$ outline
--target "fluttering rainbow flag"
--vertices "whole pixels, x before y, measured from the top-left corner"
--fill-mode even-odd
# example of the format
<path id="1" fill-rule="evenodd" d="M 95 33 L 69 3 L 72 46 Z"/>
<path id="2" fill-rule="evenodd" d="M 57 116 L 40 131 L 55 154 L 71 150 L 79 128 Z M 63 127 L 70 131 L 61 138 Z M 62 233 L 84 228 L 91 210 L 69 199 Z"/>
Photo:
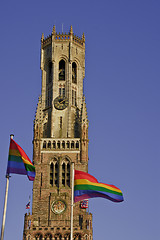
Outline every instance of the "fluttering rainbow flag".
<path id="1" fill-rule="evenodd" d="M 22 148 L 12 139 L 10 141 L 9 155 L 8 159 L 7 174 L 7 175 L 11 173 L 25 175 L 27 175 L 29 180 L 32 181 L 34 181 L 35 175 L 35 168 L 30 160 Z"/>
<path id="2" fill-rule="evenodd" d="M 95 178 L 89 174 L 81 171 L 75 170 L 74 185 L 74 202 L 76 202 L 80 201 L 84 199 L 99 197 L 105 198 L 110 200 L 114 202 L 120 202 L 124 201 L 122 192 L 121 191 L 121 190 L 113 185 L 103 184 L 105 183 L 99 183 L 96 178 Z"/>

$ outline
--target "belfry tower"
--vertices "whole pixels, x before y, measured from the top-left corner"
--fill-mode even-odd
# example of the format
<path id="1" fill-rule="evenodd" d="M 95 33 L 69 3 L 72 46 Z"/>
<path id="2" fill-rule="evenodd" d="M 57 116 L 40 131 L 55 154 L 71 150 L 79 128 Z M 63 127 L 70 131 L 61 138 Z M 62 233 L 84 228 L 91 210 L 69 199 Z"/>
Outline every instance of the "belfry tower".
<path id="1" fill-rule="evenodd" d="M 85 76 L 85 37 L 83 33 L 82 39 L 73 34 L 72 25 L 68 34 L 57 34 L 54 26 L 51 35 L 45 38 L 42 33 L 41 44 L 41 60 L 42 82 L 42 89 L 37 108 L 34 124 L 33 155 L 33 160 L 36 170 L 36 176 L 33 186 L 33 193 L 32 214 L 25 214 L 24 230 L 23 235 L 23 240 L 70 240 L 70 223 L 71 201 L 71 163 L 74 162 L 75 169 L 88 172 L 88 122 L 85 99 L 83 92 L 83 80 Z M 86 210 L 84 202 L 77 202 L 74 207 L 74 213 L 73 234 L 75 240 L 92 240 L 92 215 Z"/>

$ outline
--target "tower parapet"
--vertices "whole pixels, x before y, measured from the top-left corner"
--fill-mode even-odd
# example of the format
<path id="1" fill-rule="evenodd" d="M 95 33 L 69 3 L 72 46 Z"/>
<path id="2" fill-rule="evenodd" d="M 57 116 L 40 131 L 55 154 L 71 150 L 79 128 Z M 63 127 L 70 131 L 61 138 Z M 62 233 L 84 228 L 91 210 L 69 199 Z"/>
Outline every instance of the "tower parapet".
<path id="1" fill-rule="evenodd" d="M 70 42 L 71 40 L 78 45 L 82 47 L 85 47 L 85 39 L 84 32 L 82 36 L 83 37 L 79 37 L 77 36 L 73 33 L 73 29 L 71 25 L 70 32 L 68 33 L 59 33 L 61 32 L 57 33 L 54 25 L 52 32 L 53 33 L 45 38 L 44 39 L 44 34 L 42 39 L 41 37 L 42 48 L 43 47 L 44 47 L 51 43 L 52 39 L 52 35 L 54 35 L 54 40 L 58 42 L 63 42 L 67 41 Z M 72 35 L 72 39 L 71 37 Z"/>

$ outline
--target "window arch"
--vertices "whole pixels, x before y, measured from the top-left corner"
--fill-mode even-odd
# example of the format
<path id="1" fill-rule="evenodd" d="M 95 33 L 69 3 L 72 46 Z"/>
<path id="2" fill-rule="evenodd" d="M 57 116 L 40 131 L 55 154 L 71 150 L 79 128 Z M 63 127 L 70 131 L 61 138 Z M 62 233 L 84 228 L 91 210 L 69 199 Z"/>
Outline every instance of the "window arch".
<path id="1" fill-rule="evenodd" d="M 77 82 L 77 66 L 75 62 L 73 62 L 72 65 L 72 82 L 76 84 Z"/>
<path id="2" fill-rule="evenodd" d="M 65 80 L 65 61 L 63 60 L 62 59 L 59 63 L 59 80 Z"/>

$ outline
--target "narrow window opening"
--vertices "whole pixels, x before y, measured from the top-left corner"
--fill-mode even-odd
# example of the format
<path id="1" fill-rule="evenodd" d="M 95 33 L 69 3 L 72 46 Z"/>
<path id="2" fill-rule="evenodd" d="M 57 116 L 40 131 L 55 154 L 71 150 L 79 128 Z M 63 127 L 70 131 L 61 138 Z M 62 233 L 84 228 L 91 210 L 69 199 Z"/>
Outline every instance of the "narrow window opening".
<path id="1" fill-rule="evenodd" d="M 57 144 L 57 148 L 60 149 L 60 141 L 58 141 Z"/>
<path id="2" fill-rule="evenodd" d="M 59 173 L 58 170 L 59 172 L 58 164 L 57 162 L 55 165 L 55 184 L 58 188 L 59 182 Z"/>
<path id="3" fill-rule="evenodd" d="M 54 167 L 53 163 L 51 163 L 50 168 L 50 183 L 52 187 L 53 185 L 53 177 L 54 171 Z"/>
<path id="4" fill-rule="evenodd" d="M 70 143 L 71 142 L 67 141 L 67 145 L 66 143 L 68 150 L 70 147 Z"/>
<path id="5" fill-rule="evenodd" d="M 63 163 L 62 166 L 62 185 L 65 186 L 65 163 Z"/>
<path id="6" fill-rule="evenodd" d="M 46 148 L 46 141 L 44 141 L 43 144 L 43 148 Z"/>
<path id="7" fill-rule="evenodd" d="M 79 149 L 79 142 L 77 140 L 76 145 L 76 149 Z"/>
<path id="8" fill-rule="evenodd" d="M 42 172 L 41 174 L 41 187 L 42 185 Z"/>
<path id="9" fill-rule="evenodd" d="M 63 60 L 62 59 L 59 63 L 59 80 L 65 80 L 65 61 Z"/>
<path id="10" fill-rule="evenodd" d="M 73 62 L 72 65 L 72 82 L 76 84 L 77 82 L 77 66 L 75 62 Z"/>
<path id="11" fill-rule="evenodd" d="M 48 148 L 51 148 L 51 141 L 49 141 L 48 144 Z"/>
<path id="12" fill-rule="evenodd" d="M 70 163 L 68 163 L 67 166 L 67 186 L 70 187 Z"/>
<path id="13" fill-rule="evenodd" d="M 62 148 L 65 149 L 65 141 L 63 141 L 62 144 Z"/>
<path id="14" fill-rule="evenodd" d="M 62 129 L 62 116 L 60 116 L 60 129 Z"/>
<path id="15" fill-rule="evenodd" d="M 57 142 L 53 141 L 53 148 L 56 149 L 56 143 Z"/>
<path id="16" fill-rule="evenodd" d="M 72 141 L 71 144 L 71 148 L 74 148 L 74 141 Z"/>

